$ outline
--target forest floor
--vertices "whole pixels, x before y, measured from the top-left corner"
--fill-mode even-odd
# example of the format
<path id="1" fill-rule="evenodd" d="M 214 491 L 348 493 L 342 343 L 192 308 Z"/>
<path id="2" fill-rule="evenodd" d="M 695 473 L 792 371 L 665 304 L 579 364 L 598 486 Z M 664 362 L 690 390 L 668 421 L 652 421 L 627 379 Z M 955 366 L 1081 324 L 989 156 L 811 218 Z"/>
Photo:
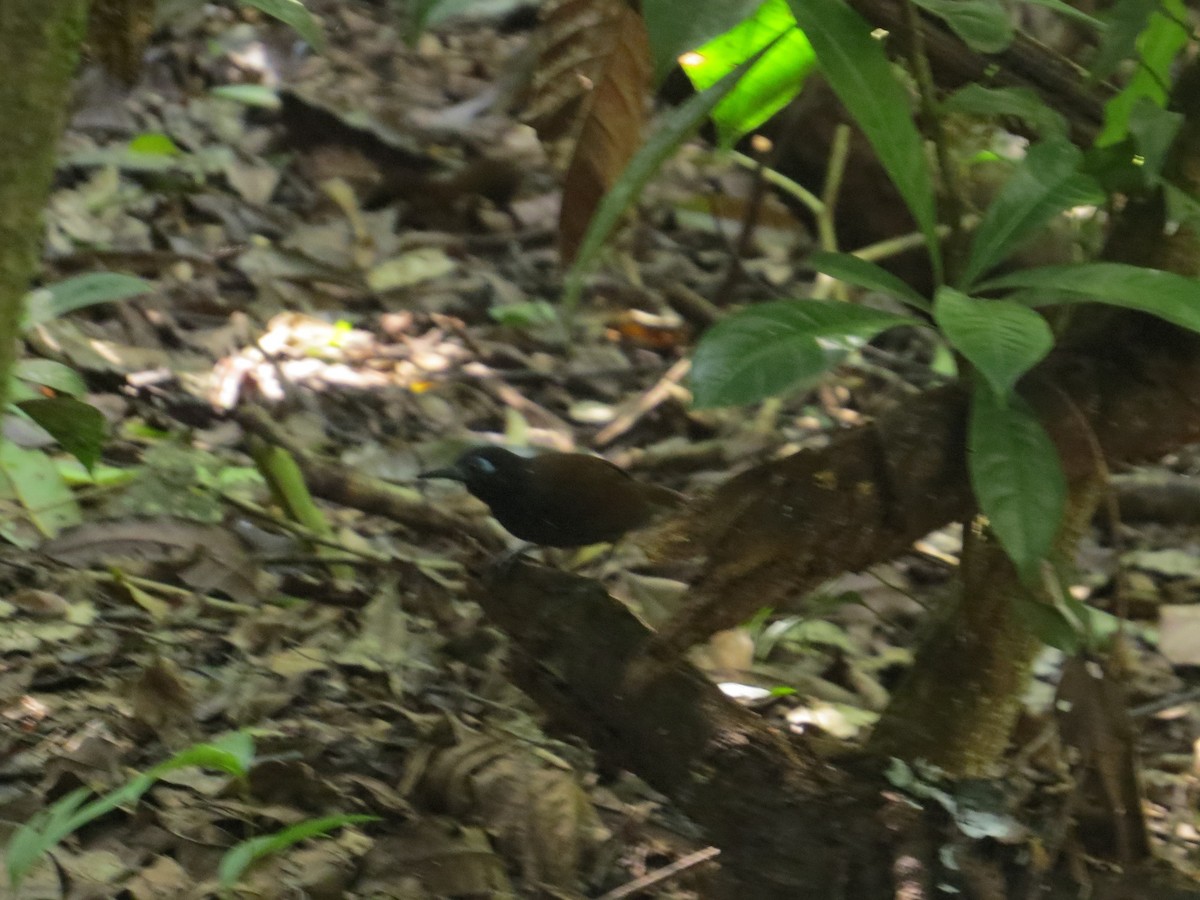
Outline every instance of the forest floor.
<path id="1" fill-rule="evenodd" d="M 751 410 L 690 408 L 685 362 L 699 332 L 735 304 L 810 294 L 811 281 L 795 263 L 812 243 L 805 225 L 777 196 L 767 195 L 751 240 L 740 240 L 753 176 L 696 141 L 666 166 L 590 281 L 564 341 L 556 238 L 556 171 L 505 92 L 529 47 L 529 25 L 514 18 L 452 25 L 405 43 L 385 4 L 312 2 L 327 27 L 328 51 L 314 54 L 286 26 L 250 13 L 190 3 L 158 30 L 137 85 L 120 91 L 92 68 L 82 74 L 47 217 L 43 284 L 101 270 L 145 277 L 149 293 L 42 323 L 28 336 L 28 356 L 55 359 L 79 371 L 112 429 L 101 466 L 80 494 L 79 520 L 46 546 L 31 519 L 8 500 L 10 553 L 0 614 L 0 843 L 78 787 L 110 792 L 183 750 L 246 729 L 256 749 L 248 778 L 191 766 L 168 771 L 145 793 L 81 826 L 25 877 L 20 898 L 215 897 L 219 862 L 233 844 L 327 816 L 373 815 L 269 854 L 241 877 L 245 897 L 705 896 L 716 861 L 698 831 L 637 779 L 598 766 L 585 747 L 544 732 L 541 714 L 505 677 L 505 642 L 470 599 L 475 577 L 509 540 L 460 486 L 414 479 L 481 442 L 600 453 L 639 476 L 697 497 L 746 466 L 819 443 L 933 382 L 934 338 L 917 328 L 864 349 L 822 386 Z M 926 612 L 951 585 L 961 540 L 948 528 L 893 564 L 841 579 L 697 648 L 693 660 L 737 698 L 786 728 L 843 747 L 861 743 L 905 668 Z M 1077 596 L 1126 617 L 1127 677 L 1151 827 L 1158 849 L 1183 865 L 1195 859 L 1200 638 L 1192 592 L 1200 588 L 1200 514 L 1189 524 L 1127 522 L 1084 541 Z M 253 463 L 243 410 L 259 407 L 295 448 L 399 487 L 393 519 L 325 501 L 332 534 L 321 551 L 278 510 Z M 653 624 L 670 615 L 684 581 L 649 566 L 636 540 L 607 553 L 558 554 L 553 561 L 591 574 Z M 1051 717 L 1061 652 L 1045 651 L 1005 778 L 1025 797 L 1063 782 L 1038 737 Z M 1188 453 L 1160 464 L 1162 474 L 1192 475 L 1200 457 Z"/>

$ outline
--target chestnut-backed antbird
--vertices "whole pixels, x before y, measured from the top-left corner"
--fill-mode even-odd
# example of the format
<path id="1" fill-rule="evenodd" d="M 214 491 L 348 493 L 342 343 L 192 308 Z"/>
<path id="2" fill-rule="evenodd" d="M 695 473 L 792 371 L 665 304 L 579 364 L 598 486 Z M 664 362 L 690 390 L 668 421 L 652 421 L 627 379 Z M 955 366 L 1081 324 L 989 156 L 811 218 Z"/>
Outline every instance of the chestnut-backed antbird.
<path id="1" fill-rule="evenodd" d="M 472 449 L 462 454 L 452 466 L 419 474 L 420 478 L 444 478 L 462 482 L 470 493 L 487 505 L 498 522 L 515 537 L 533 544 L 551 547 L 576 547 L 614 541 L 627 532 L 648 525 L 658 514 L 680 505 L 684 498 L 671 489 L 638 481 L 617 466 L 601 458 L 585 454 L 549 452 L 526 458 L 503 448 L 491 446 Z"/>

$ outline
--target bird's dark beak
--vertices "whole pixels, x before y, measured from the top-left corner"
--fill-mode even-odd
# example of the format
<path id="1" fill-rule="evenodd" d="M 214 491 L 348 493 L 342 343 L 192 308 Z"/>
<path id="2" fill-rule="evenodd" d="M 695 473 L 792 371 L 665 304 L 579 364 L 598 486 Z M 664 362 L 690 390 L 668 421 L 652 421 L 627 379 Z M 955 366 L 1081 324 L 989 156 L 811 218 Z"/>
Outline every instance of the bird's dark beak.
<path id="1" fill-rule="evenodd" d="M 467 481 L 464 474 L 457 466 L 449 466 L 417 474 L 417 479 L 446 479 L 461 482 Z"/>

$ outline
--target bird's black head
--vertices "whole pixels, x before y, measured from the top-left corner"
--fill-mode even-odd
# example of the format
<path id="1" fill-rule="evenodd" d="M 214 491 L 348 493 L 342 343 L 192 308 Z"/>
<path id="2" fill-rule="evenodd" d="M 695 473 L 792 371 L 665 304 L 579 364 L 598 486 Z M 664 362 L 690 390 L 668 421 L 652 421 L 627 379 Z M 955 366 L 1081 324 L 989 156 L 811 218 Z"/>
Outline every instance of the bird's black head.
<path id="1" fill-rule="evenodd" d="M 496 500 L 512 492 L 523 490 L 529 475 L 530 460 L 501 447 L 488 446 L 472 449 L 462 454 L 452 466 L 421 473 L 418 478 L 445 478 L 463 483 L 471 494 L 490 505 Z"/>

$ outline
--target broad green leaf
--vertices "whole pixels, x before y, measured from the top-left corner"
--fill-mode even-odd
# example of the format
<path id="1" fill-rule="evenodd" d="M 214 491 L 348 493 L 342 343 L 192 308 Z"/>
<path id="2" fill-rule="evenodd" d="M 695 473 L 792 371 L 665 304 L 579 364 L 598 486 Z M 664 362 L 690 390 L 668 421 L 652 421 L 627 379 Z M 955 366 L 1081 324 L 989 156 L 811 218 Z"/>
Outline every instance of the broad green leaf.
<path id="1" fill-rule="evenodd" d="M 807 76 L 815 66 L 815 56 L 806 38 L 798 28 L 786 0 L 766 0 L 754 15 L 681 59 L 682 68 L 698 91 L 707 89 L 748 58 L 772 45 L 752 68 L 748 70 L 731 93 L 716 106 L 711 115 L 723 145 L 729 145 L 767 120 L 795 97 Z"/>
<path id="2" fill-rule="evenodd" d="M 1050 552 L 1062 520 L 1066 498 L 1066 482 L 1055 446 L 1027 405 L 1017 396 L 1004 403 L 988 385 L 979 380 L 973 393 L 968 442 L 968 456 L 970 480 L 981 510 L 988 518 L 992 529 L 1024 580 L 1031 581 L 1036 577 L 1039 564 Z"/>
<path id="3" fill-rule="evenodd" d="M 1130 114 L 1137 103 L 1144 98 L 1162 108 L 1168 101 L 1168 86 L 1171 82 L 1171 69 L 1178 55 L 1189 42 L 1188 13 L 1182 0 L 1161 0 L 1162 9 L 1151 14 L 1136 42 L 1139 66 L 1119 93 L 1105 104 L 1105 127 L 1096 139 L 1097 147 L 1118 143 L 1128 135 Z"/>
<path id="4" fill-rule="evenodd" d="M 929 311 L 931 307 L 929 301 L 913 288 L 897 276 L 874 263 L 846 253 L 814 252 L 807 257 L 808 264 L 815 270 L 847 283 L 890 295 L 921 311 Z"/>
<path id="5" fill-rule="evenodd" d="M 1010 45 L 1014 38 L 1014 31 L 1006 9 L 998 0 L 913 0 L 918 6 L 943 19 L 956 34 L 975 51 L 986 54 L 997 53 Z"/>
<path id="6" fill-rule="evenodd" d="M 1019 119 L 1030 125 L 1044 136 L 1066 135 L 1066 121 L 1062 114 L 1047 106 L 1033 90 L 1028 88 L 987 88 L 975 82 L 960 89 L 944 101 L 943 108 L 947 112 L 988 117 L 1010 117 Z"/>
<path id="7" fill-rule="evenodd" d="M 642 8 L 652 53 L 656 78 L 660 81 L 670 71 L 682 54 L 695 49 L 730 30 L 755 13 L 765 0 L 644 0 Z"/>
<path id="8" fill-rule="evenodd" d="M 325 37 L 317 21 L 299 0 L 240 0 L 243 4 L 254 7 L 286 24 L 299 34 L 306 42 L 319 52 L 323 52 L 325 48 Z"/>
<path id="9" fill-rule="evenodd" d="M 978 278 L 1003 260 L 1065 209 L 1078 205 L 1103 203 L 1106 195 L 1093 179 L 1076 171 L 1083 156 L 1078 149 L 1064 138 L 1053 138 L 1030 147 L 1024 159 L 989 206 L 973 236 L 967 262 L 959 283 L 968 289 Z"/>
<path id="10" fill-rule="evenodd" d="M 86 393 L 86 386 L 83 379 L 75 369 L 53 360 L 32 358 L 19 360 L 14 364 L 13 376 L 21 381 L 45 387 L 62 394 L 77 397 Z M 15 398 L 10 395 L 9 400 L 15 402 Z"/>
<path id="11" fill-rule="evenodd" d="M 915 320 L 845 303 L 809 300 L 787 300 L 759 304 L 730 316 L 706 332 L 695 351 L 690 381 L 696 407 L 730 406 L 756 402 L 794 388 L 807 379 L 815 379 L 838 363 L 848 351 L 882 331 L 898 325 L 919 324 Z"/>
<path id="12" fill-rule="evenodd" d="M 1145 27 L 1149 16 L 1158 8 L 1158 0 L 1116 0 L 1107 18 L 1107 26 L 1091 64 L 1091 75 L 1094 80 L 1103 81 L 1113 74 L 1122 61 L 1134 55 L 1138 38 Z"/>
<path id="13" fill-rule="evenodd" d="M 1174 140 L 1185 120 L 1183 114 L 1164 109 L 1146 97 L 1140 97 L 1130 111 L 1128 123 L 1129 132 L 1134 139 L 1140 159 L 1140 168 L 1147 185 L 1156 186 L 1162 181 L 1162 169 Z"/>
<path id="14" fill-rule="evenodd" d="M 974 298 L 952 289 L 943 287 L 937 292 L 933 310 L 935 320 L 946 338 L 983 376 L 1002 403 L 1018 379 L 1044 357 L 1053 346 L 1053 334 L 1042 316 L 1025 306 L 1002 300 L 983 300 Z"/>
<path id="15" fill-rule="evenodd" d="M 106 422 L 100 411 L 90 404 L 70 397 L 61 397 L 38 399 L 21 402 L 18 407 L 44 429 L 69 453 L 89 470 L 99 460 L 107 430 Z"/>
<path id="16" fill-rule="evenodd" d="M 938 237 L 933 182 L 927 162 L 923 140 L 912 119 L 908 94 L 896 78 L 880 41 L 872 37 L 870 26 L 842 0 L 789 0 L 793 14 L 816 52 L 820 68 L 834 91 L 867 137 L 880 161 L 899 190 L 925 238 L 936 278 L 940 280 L 942 269 L 940 241 Z"/>
<path id="17" fill-rule="evenodd" d="M 46 395 L 44 391 L 20 379 L 14 378 L 9 383 L 6 396 L 9 404 L 18 404 L 25 401 L 44 398 Z"/>
<path id="18" fill-rule="evenodd" d="M 224 854 L 218 866 L 218 873 L 221 885 L 227 889 L 232 888 L 251 865 L 264 857 L 287 849 L 305 839 L 323 835 L 335 829 L 351 824 L 378 821 L 379 817 L 359 814 L 347 814 L 307 820 L 269 835 L 253 838 L 237 844 Z"/>
<path id="19" fill-rule="evenodd" d="M 66 528 L 82 522 L 81 512 L 73 495 L 57 471 L 52 460 L 40 450 L 21 448 L 9 441 L 0 441 L 0 468 L 10 481 L 18 499 L 39 531 L 48 537 L 54 537 Z"/>
<path id="20" fill-rule="evenodd" d="M 1069 302 L 1100 302 L 1153 314 L 1181 327 L 1200 332 L 1200 280 L 1160 270 L 1110 262 L 1098 262 L 1072 265 L 1050 266 L 1023 270 L 989 280 L 980 290 L 1021 289 L 1018 301 L 1033 306 Z"/>
<path id="21" fill-rule="evenodd" d="M 702 123 L 717 104 L 734 88 L 741 77 L 759 59 L 757 54 L 728 74 L 712 87 L 694 96 L 662 117 L 659 126 L 632 158 L 617 181 L 600 202 L 585 234 L 575 259 L 565 277 L 563 306 L 569 311 L 573 309 L 582 290 L 584 276 L 590 269 L 609 235 L 626 210 L 636 199 L 645 185 L 661 166 Z"/>
<path id="22" fill-rule="evenodd" d="M 24 321 L 22 327 L 26 329 L 85 307 L 130 298 L 150 291 L 153 287 L 149 282 L 137 277 L 119 273 L 99 272 L 74 277 L 36 290 L 27 295 Z"/>

